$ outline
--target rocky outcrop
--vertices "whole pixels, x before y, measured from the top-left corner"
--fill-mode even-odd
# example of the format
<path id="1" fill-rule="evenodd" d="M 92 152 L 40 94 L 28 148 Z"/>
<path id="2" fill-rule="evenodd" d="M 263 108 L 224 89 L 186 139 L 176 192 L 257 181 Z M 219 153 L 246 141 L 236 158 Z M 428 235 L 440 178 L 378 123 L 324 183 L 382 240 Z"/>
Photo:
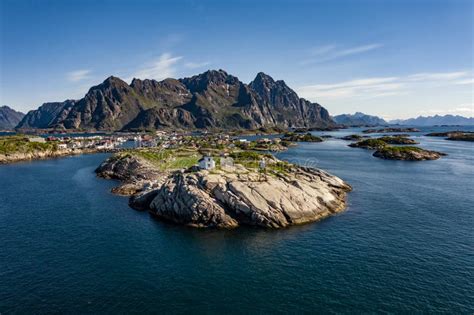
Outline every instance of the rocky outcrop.
<path id="1" fill-rule="evenodd" d="M 366 136 L 362 136 L 355 134 L 351 134 L 353 135 L 349 135 L 339 138 L 342 140 L 353 141 L 357 141 L 362 140 L 364 137 L 368 137 Z"/>
<path id="2" fill-rule="evenodd" d="M 474 133 L 462 133 L 458 134 L 450 135 L 447 139 L 447 140 L 458 141 L 466 141 L 473 142 L 474 140 Z"/>
<path id="3" fill-rule="evenodd" d="M 464 131 L 449 131 L 447 132 L 437 132 L 426 134 L 426 136 L 437 137 L 446 137 L 446 140 L 461 141 L 474 141 L 474 132 Z"/>
<path id="4" fill-rule="evenodd" d="M 63 102 L 43 104 L 38 110 L 30 111 L 18 125 L 20 129 L 37 128 L 44 128 L 103 130 L 126 130 L 166 128 L 192 129 L 196 128 L 211 129 L 256 129 L 264 127 L 296 127 L 329 128 L 335 125 L 326 109 L 319 105 L 301 98 L 281 80 L 275 82 L 270 76 L 260 73 L 249 85 L 222 70 L 211 70 L 198 75 L 178 80 L 174 79 L 166 79 L 162 81 L 134 79 L 130 85 L 116 77 L 109 77 L 102 83 L 91 88 L 83 98 L 76 101 L 70 100 Z"/>
<path id="5" fill-rule="evenodd" d="M 418 144 L 418 142 L 405 136 L 384 136 L 377 139 L 389 144 L 403 145 L 406 144 Z"/>
<path id="6" fill-rule="evenodd" d="M 160 179 L 163 179 L 163 172 L 158 171 L 151 163 L 142 158 L 125 153 L 124 153 L 111 156 L 100 165 L 95 171 L 97 176 L 108 179 L 116 179 L 122 182 L 120 185 L 112 189 L 112 192 L 120 195 L 131 196 L 136 194 L 146 189 L 157 187 L 161 184 Z"/>
<path id="7" fill-rule="evenodd" d="M 434 160 L 438 159 L 442 156 L 444 156 L 447 154 L 441 152 L 425 150 L 417 147 L 392 147 L 388 146 L 386 147 L 380 148 L 375 152 L 373 154 L 374 157 L 391 160 L 419 161 L 426 160 Z"/>
<path id="8" fill-rule="evenodd" d="M 316 221 L 323 218 L 341 211 L 345 208 L 345 194 L 351 187 L 338 178 L 319 170 L 295 167 L 291 174 L 278 176 L 248 172 L 244 173 L 212 172 L 202 171 L 194 173 L 177 173 L 171 176 L 158 191 L 149 207 L 152 214 L 158 217 L 178 223 L 196 227 L 208 227 L 229 228 L 238 226 L 243 224 L 269 228 L 280 228 L 292 225 Z"/>
<path id="9" fill-rule="evenodd" d="M 385 147 L 387 145 L 384 141 L 377 139 L 364 139 L 366 140 L 358 141 L 359 142 L 349 144 L 348 146 L 358 148 L 368 149 L 371 150 Z"/>
<path id="10" fill-rule="evenodd" d="M 342 180 L 321 170 L 296 166 L 273 159 L 269 161 L 275 165 L 285 164 L 284 172 L 276 168 L 264 173 L 237 164 L 230 169 L 209 171 L 194 169 L 166 173 L 153 171 L 153 167 L 141 159 L 121 154 L 105 161 L 97 170 L 98 176 L 120 179 L 126 184 L 135 183 L 135 188 L 129 203 L 131 207 L 138 210 L 148 210 L 154 217 L 193 227 L 208 228 L 233 228 L 243 225 L 248 225 L 267 228 L 279 228 L 316 221 L 344 210 L 346 193 L 351 190 L 350 186 Z"/>
<path id="11" fill-rule="evenodd" d="M 323 142 L 323 138 L 310 134 L 312 133 L 306 133 L 304 134 L 300 133 L 296 133 L 290 132 L 292 133 L 286 133 L 282 138 L 283 141 L 298 142 Z"/>
<path id="12" fill-rule="evenodd" d="M 25 115 L 23 113 L 16 111 L 11 108 L 7 106 L 0 106 L 0 130 L 13 130 Z"/>

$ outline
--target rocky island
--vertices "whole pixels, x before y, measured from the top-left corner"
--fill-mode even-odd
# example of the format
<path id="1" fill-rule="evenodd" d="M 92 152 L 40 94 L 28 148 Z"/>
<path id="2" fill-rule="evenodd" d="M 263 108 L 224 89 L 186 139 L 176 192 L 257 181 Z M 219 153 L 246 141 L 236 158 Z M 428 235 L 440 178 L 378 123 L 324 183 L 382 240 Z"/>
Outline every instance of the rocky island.
<path id="1" fill-rule="evenodd" d="M 355 134 L 351 134 L 353 135 L 349 135 L 342 137 L 338 138 L 342 140 L 353 141 L 357 141 L 361 140 L 365 137 L 369 137 L 367 136 L 363 136 Z"/>
<path id="2" fill-rule="evenodd" d="M 393 160 L 419 161 L 426 160 L 434 160 L 438 159 L 442 156 L 445 156 L 446 154 L 440 152 L 421 149 L 421 148 L 410 146 L 403 146 L 399 147 L 391 146 L 386 146 L 381 148 L 374 152 L 373 156 L 384 159 Z"/>
<path id="3" fill-rule="evenodd" d="M 282 140 L 290 142 L 323 142 L 322 138 L 311 134 L 310 132 L 304 133 L 288 132 L 283 136 Z"/>
<path id="4" fill-rule="evenodd" d="M 351 190 L 350 186 L 342 180 L 321 170 L 298 166 L 279 160 L 270 155 L 251 151 L 235 150 L 215 158 L 217 151 L 205 151 L 187 148 L 159 151 L 150 149 L 144 150 L 133 150 L 116 154 L 102 163 L 95 172 L 101 177 L 119 179 L 122 184 L 113 191 L 130 196 L 129 205 L 135 209 L 148 211 L 157 218 L 192 227 L 207 228 L 233 228 L 243 225 L 247 225 L 268 228 L 282 228 L 292 225 L 317 221 L 344 210 L 346 193 Z"/>
<path id="5" fill-rule="evenodd" d="M 461 141 L 474 141 L 474 132 L 460 131 L 451 131 L 447 132 L 440 132 L 430 133 L 425 136 L 438 137 L 446 137 L 446 140 Z"/>
<path id="6" fill-rule="evenodd" d="M 415 140 L 399 136 L 398 136 L 396 137 L 385 137 L 366 139 L 355 143 L 349 144 L 350 147 L 363 148 L 363 149 L 376 150 L 373 154 L 374 157 L 391 160 L 421 161 L 424 160 L 433 160 L 438 159 L 446 154 L 439 152 L 426 150 L 418 147 L 410 146 L 393 146 L 388 144 L 416 144 Z"/>

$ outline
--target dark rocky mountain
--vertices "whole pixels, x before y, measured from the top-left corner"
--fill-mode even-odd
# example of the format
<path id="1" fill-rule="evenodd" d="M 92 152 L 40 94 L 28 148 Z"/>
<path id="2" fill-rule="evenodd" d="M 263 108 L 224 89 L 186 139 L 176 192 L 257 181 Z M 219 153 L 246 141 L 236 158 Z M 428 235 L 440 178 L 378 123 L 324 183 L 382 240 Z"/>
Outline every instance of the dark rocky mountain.
<path id="1" fill-rule="evenodd" d="M 15 128 L 42 128 L 49 128 L 54 125 L 55 121 L 60 120 L 65 117 L 68 112 L 76 102 L 73 100 L 67 100 L 63 102 L 55 102 L 45 103 L 36 110 L 29 111 L 18 124 Z"/>
<path id="2" fill-rule="evenodd" d="M 389 122 L 392 124 L 408 125 L 419 126 L 423 126 L 446 125 L 474 125 L 474 117 L 469 118 L 457 115 L 445 115 L 443 116 L 437 115 L 433 116 L 420 116 L 416 118 L 412 118 L 403 120 L 404 119 L 393 120 Z"/>
<path id="3" fill-rule="evenodd" d="M 356 112 L 355 114 L 343 114 L 332 117 L 337 124 L 356 127 L 357 126 L 370 126 L 387 125 L 388 123 L 383 119 L 377 116 L 368 115 L 360 112 Z"/>
<path id="4" fill-rule="evenodd" d="M 326 109 L 319 105 L 301 98 L 282 81 L 275 81 L 269 76 L 260 72 L 249 85 L 222 70 L 211 70 L 195 76 L 178 80 L 169 78 L 162 81 L 133 79 L 130 85 L 116 77 L 109 77 L 103 83 L 91 88 L 82 100 L 44 104 L 36 111 L 30 111 L 20 123 L 17 128 L 51 128 L 113 130 L 130 130 L 164 128 L 180 128 L 184 129 L 205 128 L 244 128 L 248 129 L 273 126 L 288 127 L 332 127 L 334 123 Z"/>
<path id="5" fill-rule="evenodd" d="M 11 108 L 7 106 L 0 106 L 0 130 L 10 130 L 15 128 L 15 127 L 21 120 L 25 115 L 26 114 L 16 111 Z"/>

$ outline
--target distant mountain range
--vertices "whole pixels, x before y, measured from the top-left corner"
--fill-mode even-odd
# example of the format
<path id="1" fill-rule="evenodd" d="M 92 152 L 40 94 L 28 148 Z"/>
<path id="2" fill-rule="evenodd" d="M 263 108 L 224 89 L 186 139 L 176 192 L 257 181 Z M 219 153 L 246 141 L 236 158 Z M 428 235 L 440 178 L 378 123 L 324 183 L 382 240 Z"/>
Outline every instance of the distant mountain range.
<path id="1" fill-rule="evenodd" d="M 396 120 L 392 120 L 388 123 L 393 124 L 408 125 L 419 126 L 423 126 L 446 125 L 474 125 L 474 118 L 469 118 L 457 115 L 445 115 L 443 116 L 437 115 L 433 116 L 420 116 L 416 118 L 406 119 L 404 120 L 400 119 Z"/>
<path id="2" fill-rule="evenodd" d="M 333 120 L 338 124 L 348 126 L 370 126 L 387 125 L 388 123 L 383 119 L 379 117 L 365 114 L 360 112 L 356 112 L 355 114 L 344 114 L 338 115 L 333 117 Z"/>
<path id="3" fill-rule="evenodd" d="M 16 111 L 11 108 L 7 106 L 0 106 L 0 130 L 11 130 L 15 128 L 25 115 L 26 114 Z"/>
<path id="4" fill-rule="evenodd" d="M 31 111 L 22 119 L 16 128 L 48 128 L 102 130 L 137 130 L 167 128 L 198 128 L 202 129 L 221 128 L 241 128 L 250 129 L 273 126 L 286 127 L 330 127 L 335 125 L 327 110 L 318 104 L 301 98 L 281 80 L 275 80 L 262 72 L 258 73 L 255 79 L 247 85 L 223 70 L 210 70 L 198 75 L 181 79 L 166 79 L 161 81 L 133 79 L 130 85 L 119 78 L 111 76 L 102 83 L 91 88 L 81 100 L 68 100 L 61 102 L 45 103 L 36 110 Z"/>

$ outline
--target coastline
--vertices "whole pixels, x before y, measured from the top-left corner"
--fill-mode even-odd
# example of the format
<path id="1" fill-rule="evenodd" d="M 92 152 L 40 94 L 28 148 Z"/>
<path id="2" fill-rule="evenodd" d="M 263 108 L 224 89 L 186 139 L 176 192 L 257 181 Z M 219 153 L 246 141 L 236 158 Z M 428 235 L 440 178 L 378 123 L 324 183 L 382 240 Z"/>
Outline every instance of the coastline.
<path id="1" fill-rule="evenodd" d="M 22 153 L 4 154 L 0 154 L 0 165 L 12 164 L 18 162 L 53 159 L 57 158 L 69 156 L 80 155 L 84 154 L 107 153 L 114 153 L 119 152 L 124 149 L 100 149 L 89 148 L 85 149 L 73 149 L 50 151 L 52 150 L 42 151 L 38 151 Z"/>

